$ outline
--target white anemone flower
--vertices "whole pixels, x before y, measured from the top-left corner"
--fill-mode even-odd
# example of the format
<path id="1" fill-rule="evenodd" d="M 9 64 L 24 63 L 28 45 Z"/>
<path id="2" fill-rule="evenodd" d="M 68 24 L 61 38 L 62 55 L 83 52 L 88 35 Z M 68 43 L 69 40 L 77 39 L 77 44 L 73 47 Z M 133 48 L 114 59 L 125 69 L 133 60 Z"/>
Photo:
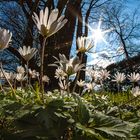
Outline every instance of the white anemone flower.
<path id="1" fill-rule="evenodd" d="M 45 83 L 49 83 L 49 79 L 50 80 L 48 76 L 46 75 L 45 75 L 42 77 L 42 81 Z"/>
<path id="2" fill-rule="evenodd" d="M 28 61 L 36 54 L 37 50 L 36 48 L 31 48 L 29 45 L 28 47 L 24 46 L 23 47 L 23 48 L 20 47 L 18 51 L 19 51 L 20 55 L 27 61 Z"/>
<path id="3" fill-rule="evenodd" d="M 114 81 L 118 84 L 123 82 L 126 78 L 125 74 L 123 73 L 121 73 L 117 72 L 114 76 L 114 80 L 111 81 Z"/>
<path id="4" fill-rule="evenodd" d="M 16 77 L 15 74 L 16 73 L 10 72 L 3 71 L 3 73 L 1 73 L 1 77 L 0 78 L 5 79 L 6 76 L 6 80 L 7 79 L 12 82 L 15 78 Z M 4 72 L 4 76 L 3 74 Z"/>
<path id="5" fill-rule="evenodd" d="M 62 80 L 66 79 L 67 75 L 62 69 L 58 67 L 55 72 L 55 78 L 58 79 L 62 79 Z"/>
<path id="6" fill-rule="evenodd" d="M 23 66 L 17 66 L 17 72 L 23 74 L 25 73 L 25 70 Z"/>
<path id="7" fill-rule="evenodd" d="M 73 57 L 68 60 L 65 56 L 66 55 L 63 55 L 59 54 L 59 58 L 58 60 L 55 56 L 54 58 L 58 61 L 55 62 L 55 64 L 51 64 L 50 66 L 56 66 L 60 68 L 69 76 L 70 76 L 80 71 L 85 65 L 83 63 L 82 65 L 78 57 Z"/>
<path id="8" fill-rule="evenodd" d="M 49 10 L 47 6 L 44 11 L 42 10 L 40 11 L 39 16 L 35 13 L 33 14 L 32 18 L 38 29 L 41 35 L 47 38 L 51 36 L 61 29 L 66 23 L 67 21 L 67 19 L 65 19 L 65 16 L 61 16 L 58 18 L 59 11 L 57 10 L 59 9 L 55 9 L 51 11 L 50 12 L 50 16 L 49 14 Z"/>
<path id="9" fill-rule="evenodd" d="M 92 80 L 95 81 L 98 79 L 98 75 L 97 71 L 91 68 L 89 68 L 85 71 L 87 71 L 87 75 L 90 77 L 91 77 Z"/>
<path id="10" fill-rule="evenodd" d="M 35 78 L 39 77 L 38 73 L 39 74 L 36 70 L 33 70 L 29 69 L 28 71 L 31 78 Z"/>
<path id="11" fill-rule="evenodd" d="M 3 50 L 9 47 L 9 42 L 10 42 L 12 37 L 12 33 L 10 32 L 9 31 L 9 30 L 4 29 L 0 29 L 0 50 Z"/>
<path id="12" fill-rule="evenodd" d="M 57 57 L 53 56 L 56 60 L 54 63 L 56 64 L 51 64 L 50 66 L 59 66 L 57 64 L 61 64 L 59 65 L 64 64 L 65 64 L 69 62 L 69 61 L 64 54 L 60 54 L 59 52 L 59 60 Z"/>
<path id="13" fill-rule="evenodd" d="M 85 83 L 85 80 L 84 82 L 81 78 L 80 81 L 77 81 L 77 85 L 80 87 L 84 87 Z"/>
<path id="14" fill-rule="evenodd" d="M 138 82 L 140 79 L 140 74 L 138 73 L 133 72 L 133 74 L 132 72 L 129 76 L 128 74 L 128 79 L 132 82 Z"/>
<path id="15" fill-rule="evenodd" d="M 63 80 L 59 80 L 59 83 L 58 84 L 61 90 L 66 91 L 70 85 L 70 83 L 67 83 L 66 80 L 61 81 Z"/>
<path id="16" fill-rule="evenodd" d="M 91 92 L 94 88 L 95 87 L 95 83 L 91 82 L 87 83 L 84 85 L 86 86 L 85 91 Z"/>
<path id="17" fill-rule="evenodd" d="M 135 88 L 132 88 L 131 92 L 135 97 L 140 96 L 140 89 L 137 85 Z"/>
<path id="18" fill-rule="evenodd" d="M 16 76 L 16 80 L 20 82 L 21 82 L 25 80 L 26 80 L 26 76 L 25 75 L 21 73 L 17 73 Z"/>
<path id="19" fill-rule="evenodd" d="M 101 80 L 105 80 L 105 79 L 109 78 L 110 74 L 110 72 L 105 69 L 106 70 L 103 70 L 99 71 L 99 76 Z"/>
<path id="20" fill-rule="evenodd" d="M 84 66 L 84 64 L 81 64 L 81 63 L 78 57 L 72 57 L 68 62 L 67 64 L 66 62 L 66 67 L 64 67 L 65 69 L 65 71 L 69 76 L 74 74 L 80 71 Z"/>
<path id="21" fill-rule="evenodd" d="M 78 48 L 77 52 L 85 53 L 86 52 L 90 52 L 90 51 L 94 46 L 93 47 L 93 42 L 90 38 L 89 40 L 87 37 L 80 36 L 82 37 L 78 37 L 77 40 L 77 44 Z"/>
<path id="22" fill-rule="evenodd" d="M 14 80 L 16 76 L 15 73 L 11 72 L 7 73 L 5 75 L 8 80 L 13 81 Z"/>

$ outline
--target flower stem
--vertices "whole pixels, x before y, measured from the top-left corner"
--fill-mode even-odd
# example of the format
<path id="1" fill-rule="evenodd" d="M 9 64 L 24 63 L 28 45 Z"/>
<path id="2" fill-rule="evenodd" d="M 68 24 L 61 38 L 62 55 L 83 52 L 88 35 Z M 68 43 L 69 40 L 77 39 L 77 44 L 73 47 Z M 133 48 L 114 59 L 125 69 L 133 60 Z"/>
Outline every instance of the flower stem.
<path id="1" fill-rule="evenodd" d="M 69 82 L 69 75 L 66 80 L 67 88 L 68 97 L 70 95 Z"/>
<path id="2" fill-rule="evenodd" d="M 44 74 L 44 60 L 45 46 L 47 37 L 46 39 L 46 36 L 43 40 L 41 54 L 41 64 L 40 77 L 40 86 L 42 95 L 42 99 L 44 99 L 44 94 L 43 96 L 44 92 L 43 94 L 44 89 L 44 85 L 42 79 L 42 78 Z"/>
<path id="3" fill-rule="evenodd" d="M 118 94 L 120 91 L 120 84 L 118 82 L 117 86 L 118 90 Z"/>
<path id="4" fill-rule="evenodd" d="M 82 93 L 80 92 L 82 92 L 82 88 L 80 86 L 79 88 L 79 92 L 78 92 L 81 97 Z"/>
<path id="5" fill-rule="evenodd" d="M 20 81 L 21 89 L 23 89 L 23 86 L 22 81 Z"/>
<path id="6" fill-rule="evenodd" d="M 76 76 L 75 83 L 74 81 L 74 86 L 72 92 L 72 93 L 75 92 L 77 83 L 78 80 L 80 75 L 80 71 L 79 70 Z M 83 58 L 84 54 L 82 52 L 80 59 L 80 63 L 82 63 Z"/>
<path id="7" fill-rule="evenodd" d="M 2 73 L 4 77 L 8 83 L 12 91 L 12 92 L 13 97 L 17 97 L 16 96 L 13 86 L 12 88 L 12 85 L 8 79 L 7 78 L 5 74 L 2 66 L 2 62 L 0 62 L 0 68 Z"/>
<path id="8" fill-rule="evenodd" d="M 0 90 L 4 92 L 5 94 L 5 90 L 3 88 L 1 82 L 0 85 Z"/>
<path id="9" fill-rule="evenodd" d="M 29 61 L 27 61 L 27 66 L 26 70 L 27 74 L 27 86 L 29 83 Z"/>

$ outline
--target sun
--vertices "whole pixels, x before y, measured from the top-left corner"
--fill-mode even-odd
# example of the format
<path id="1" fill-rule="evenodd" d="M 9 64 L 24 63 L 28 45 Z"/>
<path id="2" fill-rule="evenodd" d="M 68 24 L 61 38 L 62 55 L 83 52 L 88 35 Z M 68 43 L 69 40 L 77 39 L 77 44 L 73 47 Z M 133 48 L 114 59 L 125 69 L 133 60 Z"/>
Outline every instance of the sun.
<path id="1" fill-rule="evenodd" d="M 94 40 L 94 45 L 96 49 L 97 43 L 102 42 L 106 43 L 104 44 L 108 44 L 108 43 L 105 38 L 105 34 L 108 32 L 112 31 L 112 29 L 102 30 L 101 27 L 102 21 L 100 17 L 98 24 L 97 23 L 97 28 L 94 28 L 88 25 L 89 31 L 90 29 L 91 35 L 88 37 L 91 38 Z"/>
<path id="2" fill-rule="evenodd" d="M 104 35 L 103 34 L 102 30 L 101 29 L 97 29 L 93 31 L 92 36 L 94 39 L 98 41 L 102 40 Z"/>

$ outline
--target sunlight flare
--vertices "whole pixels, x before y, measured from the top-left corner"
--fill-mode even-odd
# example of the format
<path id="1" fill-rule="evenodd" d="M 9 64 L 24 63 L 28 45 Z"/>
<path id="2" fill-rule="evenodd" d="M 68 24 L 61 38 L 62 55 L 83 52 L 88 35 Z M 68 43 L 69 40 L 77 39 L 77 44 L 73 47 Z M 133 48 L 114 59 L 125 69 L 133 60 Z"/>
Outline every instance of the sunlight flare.
<path id="1" fill-rule="evenodd" d="M 100 17 L 98 24 L 97 23 L 97 28 L 94 28 L 89 25 L 87 25 L 91 33 L 92 34 L 88 37 L 91 38 L 94 40 L 94 45 L 96 49 L 97 43 L 102 42 L 106 43 L 104 44 L 108 44 L 108 43 L 105 38 L 106 33 L 110 32 L 114 29 L 111 28 L 111 29 L 102 30 L 101 26 L 102 22 L 101 18 Z"/>

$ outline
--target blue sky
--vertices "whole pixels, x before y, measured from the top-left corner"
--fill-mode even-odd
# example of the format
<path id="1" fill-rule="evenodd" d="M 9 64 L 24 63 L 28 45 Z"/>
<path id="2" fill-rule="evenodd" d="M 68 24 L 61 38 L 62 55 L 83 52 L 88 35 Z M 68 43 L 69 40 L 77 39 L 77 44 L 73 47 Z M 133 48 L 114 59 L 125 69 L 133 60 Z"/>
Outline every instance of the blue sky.
<path id="1" fill-rule="evenodd" d="M 102 40 L 100 43 L 99 42 L 96 48 L 97 53 L 98 52 L 101 50 L 102 50 L 101 53 L 89 54 L 88 57 L 88 65 L 91 65 L 96 64 L 100 66 L 106 67 L 108 65 L 117 61 L 119 59 L 115 60 L 117 59 L 107 59 L 100 56 L 100 54 L 103 54 L 107 56 L 107 55 L 111 56 L 110 55 L 108 52 L 110 51 L 109 47 L 111 46 L 105 44 Z M 126 11 L 130 12 L 135 10 L 136 8 L 140 7 L 140 0 L 127 0 L 126 6 L 126 8 L 127 6 Z M 105 47 L 103 51 L 102 49 L 104 48 L 101 46 L 106 46 L 106 50 Z M 122 57 L 123 59 L 123 56 Z"/>
<path id="2" fill-rule="evenodd" d="M 128 2 L 127 3 L 128 7 L 132 8 L 133 9 L 134 9 L 140 6 L 140 0 L 127 0 Z"/>

